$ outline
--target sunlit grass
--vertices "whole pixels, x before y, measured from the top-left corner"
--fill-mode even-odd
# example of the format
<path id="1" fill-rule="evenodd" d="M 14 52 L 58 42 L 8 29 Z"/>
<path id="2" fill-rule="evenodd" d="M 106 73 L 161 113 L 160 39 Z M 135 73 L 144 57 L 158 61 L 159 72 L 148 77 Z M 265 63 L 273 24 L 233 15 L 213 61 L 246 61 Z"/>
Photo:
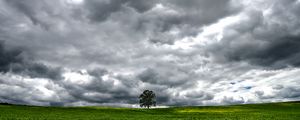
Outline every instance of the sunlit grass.
<path id="1" fill-rule="evenodd" d="M 294 102 L 287 103 L 282 103 L 260 104 L 241 105 L 225 106 L 216 106 L 194 107 L 175 107 L 169 108 L 149 109 L 123 108 L 99 107 L 42 107 L 28 106 L 6 105 L 0 105 L 0 119 L 4 119 L 31 120 L 36 120 L 40 119 L 45 120 L 106 120 L 300 120 L 300 103 Z"/>
<path id="2" fill-rule="evenodd" d="M 197 109 L 189 108 L 187 109 L 180 109 L 176 110 L 176 112 L 183 113 L 191 112 L 192 114 L 193 112 L 200 113 L 221 113 L 236 112 L 243 112 L 250 111 L 245 109 L 231 108 L 226 108 L 228 109 L 224 108 L 211 108 Z"/>

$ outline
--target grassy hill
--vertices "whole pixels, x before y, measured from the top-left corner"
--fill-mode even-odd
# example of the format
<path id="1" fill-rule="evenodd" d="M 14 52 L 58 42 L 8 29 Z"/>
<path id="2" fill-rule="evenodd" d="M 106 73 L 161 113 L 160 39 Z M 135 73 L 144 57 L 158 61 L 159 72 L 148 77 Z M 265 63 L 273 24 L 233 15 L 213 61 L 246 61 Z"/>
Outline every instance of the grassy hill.
<path id="1" fill-rule="evenodd" d="M 12 120 L 17 119 L 34 120 L 39 119 L 48 120 L 69 120 L 67 119 L 74 120 L 78 119 L 83 120 L 94 120 L 98 119 L 109 120 L 300 120 L 300 102 L 286 102 L 284 103 L 253 104 L 243 105 L 221 106 L 190 107 L 178 107 L 168 108 L 150 109 L 120 108 L 96 107 L 48 107 L 26 106 L 4 104 L 0 105 L 0 119 L 7 119 Z"/>

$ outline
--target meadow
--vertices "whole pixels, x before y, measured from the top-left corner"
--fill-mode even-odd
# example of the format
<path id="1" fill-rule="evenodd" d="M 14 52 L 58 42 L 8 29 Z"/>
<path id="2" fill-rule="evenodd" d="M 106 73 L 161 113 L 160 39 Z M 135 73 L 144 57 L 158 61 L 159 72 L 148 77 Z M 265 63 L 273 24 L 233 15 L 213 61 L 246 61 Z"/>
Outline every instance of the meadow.
<path id="1" fill-rule="evenodd" d="M 252 104 L 241 105 L 221 106 L 203 106 L 177 107 L 163 108 L 149 109 L 127 108 L 98 107 L 43 107 L 33 106 L 11 105 L 6 105 L 4 104 L 0 105 L 0 119 L 9 120 L 73 120 L 300 120 L 300 102 L 285 102 L 283 103 Z"/>

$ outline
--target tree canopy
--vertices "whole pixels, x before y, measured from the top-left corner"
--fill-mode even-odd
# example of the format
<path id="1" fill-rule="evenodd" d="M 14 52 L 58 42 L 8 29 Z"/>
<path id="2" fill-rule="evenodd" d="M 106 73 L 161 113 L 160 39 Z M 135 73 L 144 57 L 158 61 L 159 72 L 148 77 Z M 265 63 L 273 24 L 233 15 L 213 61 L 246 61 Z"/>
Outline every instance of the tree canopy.
<path id="1" fill-rule="evenodd" d="M 139 97 L 140 108 L 141 107 L 147 107 L 148 109 L 152 106 L 156 106 L 156 96 L 154 92 L 149 90 L 145 90 Z"/>

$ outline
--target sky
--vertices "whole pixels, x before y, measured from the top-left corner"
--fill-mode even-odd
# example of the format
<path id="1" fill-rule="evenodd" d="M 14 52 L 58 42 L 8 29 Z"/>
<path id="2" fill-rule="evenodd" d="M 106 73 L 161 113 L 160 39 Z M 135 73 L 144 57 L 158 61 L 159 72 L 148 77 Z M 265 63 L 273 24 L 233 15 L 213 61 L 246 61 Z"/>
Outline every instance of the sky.
<path id="1" fill-rule="evenodd" d="M 132 107 L 138 107 L 138 96 L 146 89 L 151 90 L 156 93 L 157 105 L 162 106 L 219 105 L 293 101 L 300 100 L 300 0 L 147 0 L 0 0 L 0 102 L 19 104 L 49 106 L 87 106 L 94 105 Z"/>

